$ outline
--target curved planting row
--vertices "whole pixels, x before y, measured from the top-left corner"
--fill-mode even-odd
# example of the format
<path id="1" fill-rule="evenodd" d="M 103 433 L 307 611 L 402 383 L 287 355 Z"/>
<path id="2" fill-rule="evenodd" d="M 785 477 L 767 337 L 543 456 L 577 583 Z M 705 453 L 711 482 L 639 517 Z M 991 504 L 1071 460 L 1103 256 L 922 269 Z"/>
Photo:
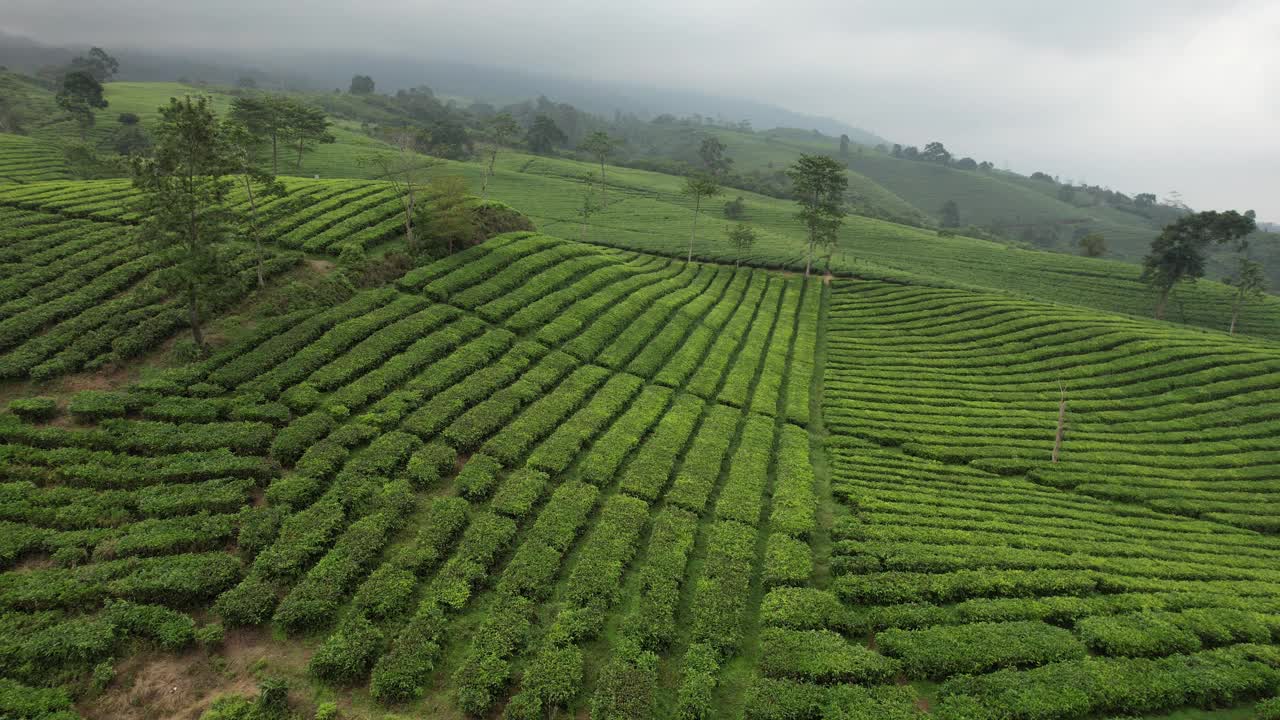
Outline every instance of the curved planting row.
<path id="1" fill-rule="evenodd" d="M 1280 530 L 1280 418 L 1275 411 L 1280 375 L 1280 353 L 1274 345 L 1210 335 L 995 296 L 859 282 L 834 293 L 831 314 L 831 359 L 827 373 L 828 422 L 843 432 L 886 444 L 899 445 L 908 453 L 951 462 L 967 462 L 997 473 L 1028 476 L 1047 485 L 1269 532 Z M 1058 463 L 1051 463 L 1060 403 L 1066 397 L 1065 434 Z"/>
<path id="2" fill-rule="evenodd" d="M 945 720 L 1007 718 L 1057 720 L 1160 714 L 1178 709 L 1248 705 L 1274 694 L 1280 674 L 1280 540 L 1258 532 L 1276 519 L 1269 495 L 1276 473 L 1269 407 L 1279 359 L 1270 345 L 1208 337 L 1159 326 L 990 295 L 865 282 L 834 287 L 829 305 L 822 413 L 833 435 L 826 444 L 833 501 L 826 561 L 831 577 L 779 583 L 764 595 L 760 612 L 776 657 L 762 657 L 748 695 L 748 718 L 820 718 L 854 700 L 875 717 L 915 718 L 923 707 Z M 1058 464 L 1050 460 L 1064 385 L 1067 399 L 1066 430 Z M 902 692 L 882 684 L 896 677 L 928 682 L 925 692 Z"/>
<path id="3" fill-rule="evenodd" d="M 42 379 L 135 357 L 163 342 L 188 323 L 186 307 L 155 282 L 162 261 L 132 238 L 129 229 L 118 224 L 68 218 L 55 214 L 7 207 L 0 216 L 0 359 L 0 379 L 27 378 Z M 227 271 L 226 280 L 205 292 L 203 312 L 215 312 L 238 301 L 256 286 L 255 256 L 250 246 L 237 244 L 225 249 L 221 262 Z M 297 264 L 297 255 L 267 251 L 263 275 L 273 276 Z"/>

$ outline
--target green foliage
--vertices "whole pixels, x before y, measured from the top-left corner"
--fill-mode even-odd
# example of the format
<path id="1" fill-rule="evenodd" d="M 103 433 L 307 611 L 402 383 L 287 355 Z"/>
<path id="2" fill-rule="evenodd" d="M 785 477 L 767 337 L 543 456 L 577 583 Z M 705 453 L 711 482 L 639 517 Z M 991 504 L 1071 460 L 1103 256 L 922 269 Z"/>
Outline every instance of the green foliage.
<path id="1" fill-rule="evenodd" d="M 57 402 L 53 398 L 43 397 L 32 397 L 30 398 L 20 398 L 10 401 L 8 408 L 10 412 L 29 422 L 44 422 L 56 416 L 58 412 Z"/>

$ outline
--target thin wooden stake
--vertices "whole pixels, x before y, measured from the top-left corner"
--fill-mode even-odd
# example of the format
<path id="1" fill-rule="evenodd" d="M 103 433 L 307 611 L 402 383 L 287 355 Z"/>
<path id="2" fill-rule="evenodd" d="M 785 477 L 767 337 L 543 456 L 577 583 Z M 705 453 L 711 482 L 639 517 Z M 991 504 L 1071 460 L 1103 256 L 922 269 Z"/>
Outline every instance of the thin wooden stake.
<path id="1" fill-rule="evenodd" d="M 1066 428 L 1066 401 L 1065 386 L 1060 382 L 1060 391 L 1061 393 L 1057 429 L 1052 455 L 1052 463 L 1058 463 Z"/>

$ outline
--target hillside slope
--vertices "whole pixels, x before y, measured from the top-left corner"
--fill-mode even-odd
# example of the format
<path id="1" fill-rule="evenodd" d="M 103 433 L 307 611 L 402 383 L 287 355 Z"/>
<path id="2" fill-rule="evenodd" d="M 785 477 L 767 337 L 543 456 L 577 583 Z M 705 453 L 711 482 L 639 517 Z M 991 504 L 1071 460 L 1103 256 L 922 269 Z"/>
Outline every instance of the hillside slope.
<path id="1" fill-rule="evenodd" d="M 1034 717 L 1057 720 L 1236 704 L 1273 693 L 1280 674 L 1280 544 L 1274 532 L 1273 475 L 1279 434 L 1267 431 L 1280 355 L 1270 343 L 1205 342 L 1203 334 L 1081 310 L 1056 323 L 1045 306 L 1000 295 L 849 280 L 827 282 L 769 270 L 683 261 L 520 232 L 498 237 L 326 309 L 300 311 L 262 324 L 205 360 L 153 375 L 119 392 L 88 391 L 51 410 L 30 404 L 0 418 L 6 536 L 0 581 L 6 697 L 55 711 L 71 704 L 64 692 L 33 689 L 116 656 L 144 677 L 162 662 L 200 683 L 142 703 L 143 688 L 119 682 L 76 706 L 91 718 L 180 713 L 252 675 L 234 662 L 208 680 L 212 658 L 268 656 L 303 704 L 335 691 L 346 714 L 446 717 L 566 711 L 604 719 L 626 708 L 642 717 L 815 718 L 851 712 L 910 719 L 931 703 L 940 719 Z M 1060 465 L 1049 464 L 1059 375 L 1068 383 L 1070 432 Z M 228 648 L 191 649 L 198 629 L 215 618 L 227 626 Z"/>

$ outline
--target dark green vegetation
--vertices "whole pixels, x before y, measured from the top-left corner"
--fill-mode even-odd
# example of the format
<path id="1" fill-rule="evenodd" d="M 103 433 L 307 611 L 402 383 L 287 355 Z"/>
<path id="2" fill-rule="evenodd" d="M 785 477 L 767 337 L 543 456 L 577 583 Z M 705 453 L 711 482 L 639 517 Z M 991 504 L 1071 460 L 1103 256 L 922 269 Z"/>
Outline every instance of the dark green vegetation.
<path id="1" fill-rule="evenodd" d="M 0 361 L 8 410 L 0 420 L 0 717 L 47 718 L 199 715 L 220 692 L 260 696 L 220 701 L 208 717 L 326 716 L 335 701 L 344 717 L 841 718 L 980 720 L 1275 717 L 1280 681 L 1280 347 L 1280 304 L 1273 297 L 1241 306 L 1238 337 L 1227 336 L 1237 290 L 1211 281 L 1177 286 L 1162 323 L 1135 264 L 1031 250 L 849 214 L 840 225 L 802 225 L 792 201 L 744 191 L 728 218 L 702 196 L 696 233 L 682 177 L 604 163 L 628 159 L 601 139 L 589 161 L 501 151 L 379 180 L 367 154 L 419 161 L 340 119 L 379 106 L 387 126 L 424 98 L 390 99 L 363 92 L 331 97 L 335 140 L 302 154 L 303 169 L 328 179 L 283 178 L 287 194 L 253 199 L 237 182 L 219 207 L 257 210 L 267 286 L 258 289 L 254 240 L 244 228 L 231 233 L 205 311 L 225 331 L 203 358 L 158 350 L 189 323 L 181 297 L 155 279 L 168 260 L 136 239 L 138 190 L 125 179 L 70 181 L 47 149 L 80 132 L 73 122 L 30 123 L 32 135 L 0 147 L 12 170 L 0 192 Z M 740 171 L 767 150 L 784 162 L 819 139 L 718 130 Z M 175 86 L 106 83 L 111 113 L 136 113 L 147 129 Z M 406 252 L 404 203 L 411 182 L 421 195 L 414 240 L 442 254 L 459 206 L 473 214 L 469 233 L 441 260 Z M 847 154 L 946 176 L 985 172 L 851 148 Z M 213 677 L 161 696 L 145 694 L 159 666 L 176 678 Z M 582 215 L 582 175 L 590 173 L 602 207 Z M 90 140 L 115 138 L 114 114 L 86 129 Z M 1064 397 L 1066 428 L 1058 463 L 1049 460 Z M 733 179 L 725 163 L 697 159 L 718 184 Z M 471 200 L 458 176 L 484 187 L 491 202 Z M 148 366 L 120 383 L 101 370 Z M 751 243 L 725 239 L 736 228 L 751 230 Z M 495 234 L 527 221 L 542 231 Z M 1037 193 L 989 170 L 989 180 Z"/>

